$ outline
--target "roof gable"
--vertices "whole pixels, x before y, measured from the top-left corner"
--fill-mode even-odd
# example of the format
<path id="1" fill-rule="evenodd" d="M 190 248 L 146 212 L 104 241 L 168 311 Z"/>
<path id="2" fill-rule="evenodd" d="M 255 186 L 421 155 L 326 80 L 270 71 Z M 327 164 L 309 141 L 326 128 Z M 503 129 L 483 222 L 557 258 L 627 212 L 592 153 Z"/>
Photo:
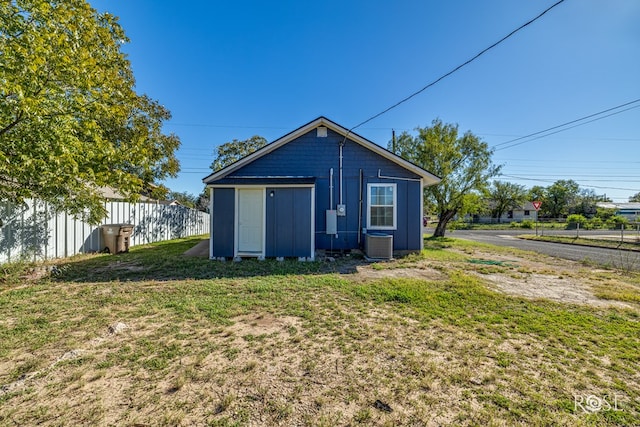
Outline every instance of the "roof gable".
<path id="1" fill-rule="evenodd" d="M 441 179 L 429 172 L 372 142 L 326 118 L 322 116 L 287 134 L 249 155 L 222 169 L 211 174 L 202 180 L 206 185 L 223 178 L 246 165 L 272 152 L 286 144 L 296 139 L 317 128 L 322 126 L 332 130 L 340 135 L 381 156 L 414 173 L 422 178 L 425 186 L 437 184 Z"/>

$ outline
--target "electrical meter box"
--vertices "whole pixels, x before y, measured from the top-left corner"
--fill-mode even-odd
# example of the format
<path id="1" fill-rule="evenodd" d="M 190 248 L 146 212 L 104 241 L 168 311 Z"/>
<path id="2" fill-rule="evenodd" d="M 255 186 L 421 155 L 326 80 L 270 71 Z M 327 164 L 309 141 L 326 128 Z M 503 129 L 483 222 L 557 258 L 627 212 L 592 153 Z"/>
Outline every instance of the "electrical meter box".
<path id="1" fill-rule="evenodd" d="M 326 210 L 326 234 L 337 234 L 337 211 L 335 210 Z"/>

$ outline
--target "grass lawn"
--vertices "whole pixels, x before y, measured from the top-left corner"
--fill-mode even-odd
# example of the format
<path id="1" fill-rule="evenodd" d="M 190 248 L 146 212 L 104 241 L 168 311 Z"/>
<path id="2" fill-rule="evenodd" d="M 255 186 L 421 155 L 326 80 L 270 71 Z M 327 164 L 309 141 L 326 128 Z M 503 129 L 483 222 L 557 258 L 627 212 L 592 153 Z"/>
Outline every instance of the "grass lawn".
<path id="1" fill-rule="evenodd" d="M 81 256 L 59 262 L 53 274 L 24 273 L 24 266 L 0 266 L 0 425 L 203 425 L 222 426 L 447 425 L 480 426 L 525 425 L 606 426 L 638 425 L 640 418 L 640 275 L 604 270 L 529 253 L 453 239 L 427 240 L 425 251 L 390 262 L 368 265 L 356 256 L 309 263 L 248 260 L 224 263 L 181 256 L 199 240 L 193 238 L 133 248 L 129 254 Z M 586 304 L 564 303 L 564 293 L 554 298 L 554 286 L 579 289 Z M 536 286 L 547 291 L 550 298 L 523 297 Z"/>

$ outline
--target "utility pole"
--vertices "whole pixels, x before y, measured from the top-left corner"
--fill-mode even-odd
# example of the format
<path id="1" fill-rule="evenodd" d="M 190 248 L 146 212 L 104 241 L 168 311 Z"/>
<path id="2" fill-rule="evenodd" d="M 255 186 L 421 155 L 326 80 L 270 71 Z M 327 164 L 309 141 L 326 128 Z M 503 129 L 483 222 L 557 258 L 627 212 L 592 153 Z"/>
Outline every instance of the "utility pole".
<path id="1" fill-rule="evenodd" d="M 394 154 L 398 154 L 396 152 L 396 140 L 395 131 L 396 130 L 392 129 L 392 150 Z"/>

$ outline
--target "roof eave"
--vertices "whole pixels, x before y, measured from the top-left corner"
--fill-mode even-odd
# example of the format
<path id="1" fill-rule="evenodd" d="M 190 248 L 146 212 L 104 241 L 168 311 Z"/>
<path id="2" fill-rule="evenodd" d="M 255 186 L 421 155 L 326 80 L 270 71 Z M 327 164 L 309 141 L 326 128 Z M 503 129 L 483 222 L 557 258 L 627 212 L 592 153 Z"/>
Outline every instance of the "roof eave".
<path id="1" fill-rule="evenodd" d="M 203 183 L 208 185 L 217 179 L 222 178 L 256 159 L 261 157 L 273 151 L 291 141 L 299 137 L 320 126 L 325 126 L 363 146 L 414 173 L 422 178 L 425 187 L 439 183 L 442 179 L 427 171 L 361 136 L 345 128 L 321 115 L 316 119 L 283 136 L 258 150 L 228 166 L 211 174 L 203 179 Z"/>

